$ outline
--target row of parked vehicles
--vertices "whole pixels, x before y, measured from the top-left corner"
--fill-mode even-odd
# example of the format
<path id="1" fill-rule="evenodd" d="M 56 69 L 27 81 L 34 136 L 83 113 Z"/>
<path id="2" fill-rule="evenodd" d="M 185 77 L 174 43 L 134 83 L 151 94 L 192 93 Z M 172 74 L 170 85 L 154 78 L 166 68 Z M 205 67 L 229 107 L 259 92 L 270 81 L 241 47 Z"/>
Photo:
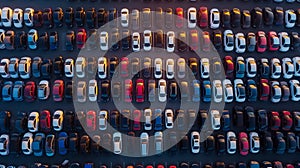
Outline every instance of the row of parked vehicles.
<path id="1" fill-rule="evenodd" d="M 3 7 L 0 12 L 1 16 L 1 26 L 6 27 L 12 27 L 21 28 L 25 25 L 27 27 L 33 27 L 38 28 L 44 26 L 50 28 L 57 27 L 61 27 L 65 24 L 67 27 L 71 28 L 75 26 L 80 27 L 86 26 L 89 28 L 95 28 L 100 27 L 108 23 L 110 27 L 118 27 L 118 26 L 126 28 L 130 27 L 134 30 L 137 30 L 141 28 L 149 28 L 153 27 L 164 28 L 173 28 L 171 27 L 181 28 L 185 27 L 190 28 L 194 28 L 197 26 L 204 28 L 210 27 L 212 29 L 216 29 L 221 27 L 226 28 L 237 28 L 241 27 L 245 29 L 250 27 L 257 28 L 261 28 L 262 26 L 283 25 L 287 28 L 292 28 L 295 26 L 300 26 L 300 10 L 295 10 L 291 9 L 285 10 L 281 7 L 277 7 L 273 9 L 269 7 L 264 7 L 262 10 L 260 7 L 256 7 L 250 10 L 241 10 L 238 8 L 220 10 L 216 8 L 209 9 L 205 6 L 200 6 L 198 10 L 196 7 L 191 7 L 186 10 L 180 7 L 175 9 L 169 8 L 164 9 L 160 7 L 151 10 L 150 8 L 144 8 L 140 11 L 137 9 L 132 9 L 131 11 L 127 8 L 123 8 L 119 11 L 115 8 L 110 8 L 109 10 L 102 8 L 97 9 L 93 8 L 85 9 L 82 7 L 78 7 L 74 9 L 70 7 L 63 10 L 62 8 L 58 7 L 53 10 L 52 8 L 46 8 L 42 10 L 38 9 L 28 8 L 24 10 L 20 8 L 12 9 L 9 7 Z"/>
<path id="2" fill-rule="evenodd" d="M 131 49 L 134 52 L 144 51 L 165 50 L 167 52 L 173 52 L 177 51 L 182 52 L 189 50 L 192 51 L 215 52 L 214 49 L 223 49 L 227 52 L 235 51 L 237 53 L 253 52 L 256 51 L 260 53 L 267 51 L 275 51 L 286 52 L 292 50 L 298 49 L 300 44 L 300 38 L 297 32 L 293 32 L 291 33 L 270 31 L 266 33 L 263 31 L 253 32 L 249 32 L 245 34 L 242 32 L 235 33 L 229 29 L 225 30 L 223 33 L 219 30 L 215 30 L 211 33 L 194 29 L 186 31 L 164 31 L 160 29 L 155 31 L 145 30 L 141 33 L 135 31 L 131 32 L 127 29 L 112 28 L 110 32 L 104 31 L 99 32 L 98 30 L 92 29 L 88 32 L 83 28 L 76 31 L 70 30 L 65 33 L 63 38 L 59 37 L 59 34 L 55 31 L 49 32 L 39 32 L 35 29 L 31 29 L 27 32 L 21 31 L 16 33 L 12 30 L 6 30 L 0 29 L 0 49 L 14 50 L 17 49 L 27 49 L 34 50 L 38 49 L 46 51 L 49 50 L 58 50 L 60 45 L 62 50 L 72 51 L 77 48 L 80 49 L 86 48 L 88 50 L 115 51 L 120 49 L 127 50 Z"/>

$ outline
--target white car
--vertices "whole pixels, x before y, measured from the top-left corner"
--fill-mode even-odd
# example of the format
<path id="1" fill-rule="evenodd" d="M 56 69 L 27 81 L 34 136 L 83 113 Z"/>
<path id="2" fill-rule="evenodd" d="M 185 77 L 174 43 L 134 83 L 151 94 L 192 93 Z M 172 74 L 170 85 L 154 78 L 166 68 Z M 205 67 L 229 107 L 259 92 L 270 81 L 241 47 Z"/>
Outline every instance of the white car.
<path id="1" fill-rule="evenodd" d="M 188 10 L 187 16 L 188 24 L 188 28 L 195 28 L 197 23 L 197 11 L 195 7 L 190 7 Z"/>
<path id="2" fill-rule="evenodd" d="M 285 27 L 288 28 L 293 28 L 295 26 L 296 18 L 297 20 L 295 12 L 293 9 L 288 9 L 290 10 L 286 10 L 285 13 L 285 18 L 284 16 L 285 20 Z"/>
<path id="3" fill-rule="evenodd" d="M 39 127 L 39 113 L 37 112 L 31 112 L 28 117 L 28 121 L 27 126 L 29 131 L 32 132 L 37 132 Z"/>
<path id="4" fill-rule="evenodd" d="M 113 148 L 114 154 L 121 154 L 122 152 L 122 137 L 120 132 L 115 132 L 113 135 Z"/>
<path id="5" fill-rule="evenodd" d="M 172 110 L 170 109 L 166 109 L 165 112 L 165 125 L 167 129 L 173 128 L 174 125 L 173 120 L 174 115 Z"/>
<path id="6" fill-rule="evenodd" d="M 140 137 L 140 141 L 141 155 L 144 156 L 148 156 L 149 150 L 149 137 L 148 133 L 144 132 L 142 133 L 141 133 Z"/>
<path id="7" fill-rule="evenodd" d="M 12 9 L 8 7 L 3 7 L 5 8 L 2 8 L 1 18 L 2 22 L 2 26 L 7 27 L 11 27 L 12 25 L 12 19 L 13 13 Z"/>
<path id="8" fill-rule="evenodd" d="M 295 71 L 294 75 L 295 77 L 299 77 L 300 75 L 300 57 L 294 57 L 293 60 L 293 62 L 295 70 L 293 71 Z"/>
<path id="9" fill-rule="evenodd" d="M 44 100 L 48 99 L 48 98 L 50 94 L 50 89 L 49 82 L 46 80 L 42 80 L 41 82 L 40 80 L 37 91 L 37 95 L 39 100 Z"/>
<path id="10" fill-rule="evenodd" d="M 63 127 L 64 114 L 62 110 L 56 110 L 53 115 L 52 124 L 54 130 L 57 131 L 61 131 Z"/>
<path id="11" fill-rule="evenodd" d="M 85 102 L 86 102 L 86 82 L 84 81 L 79 81 L 77 85 L 77 101 L 82 103 Z"/>
<path id="12" fill-rule="evenodd" d="M 72 58 L 68 58 L 68 60 L 67 58 L 64 64 L 64 68 L 65 76 L 71 78 L 74 76 L 74 60 Z"/>
<path id="13" fill-rule="evenodd" d="M 253 153 L 258 153 L 260 149 L 260 140 L 259 136 L 257 132 L 251 132 L 249 133 L 249 137 L 250 143 L 249 141 L 250 147 L 250 152 Z"/>
<path id="14" fill-rule="evenodd" d="M 224 101 L 227 102 L 232 102 L 234 97 L 233 88 L 232 82 L 228 79 L 226 79 L 223 81 L 224 95 Z"/>
<path id="15" fill-rule="evenodd" d="M 23 10 L 19 8 L 15 8 L 17 9 L 14 9 L 13 15 L 13 19 L 14 27 L 18 28 L 22 28 L 23 26 Z"/>
<path id="16" fill-rule="evenodd" d="M 163 63 L 161 58 L 156 58 L 154 61 L 154 76 L 157 80 L 158 79 L 162 77 L 162 73 Z"/>
<path id="17" fill-rule="evenodd" d="M 33 27 L 33 23 L 34 9 L 30 8 L 26 8 L 24 14 L 24 22 L 27 27 Z"/>
<path id="18" fill-rule="evenodd" d="M 162 153 L 163 151 L 163 133 L 160 131 L 156 132 L 155 131 L 154 138 L 155 144 L 154 142 L 155 148 L 155 153 L 158 154 Z"/>
<path id="19" fill-rule="evenodd" d="M 182 79 L 183 78 L 186 76 L 186 62 L 184 58 L 179 58 L 177 61 L 177 70 L 178 78 Z"/>
<path id="20" fill-rule="evenodd" d="M 0 74 L 2 78 L 10 78 L 9 70 L 8 66 L 9 67 L 10 60 L 5 58 L 3 58 L 2 60 L 1 58 L 0 67 Z"/>
<path id="21" fill-rule="evenodd" d="M 151 124 L 152 118 L 151 120 L 152 114 L 152 110 L 150 109 L 145 109 L 144 112 L 145 121 L 144 125 L 144 129 L 147 130 L 151 130 L 152 128 L 152 122 Z"/>
<path id="22" fill-rule="evenodd" d="M 219 111 L 217 110 L 211 110 L 210 113 L 211 125 L 213 130 L 219 130 L 221 126 L 221 116 Z"/>
<path id="23" fill-rule="evenodd" d="M 290 83 L 291 99 L 293 101 L 300 101 L 300 84 L 298 80 L 290 80 L 289 83 Z"/>
<path id="24" fill-rule="evenodd" d="M 2 50 L 6 48 L 4 41 L 5 39 L 5 30 L 1 29 L 0 30 L 0 49 Z"/>
<path id="25" fill-rule="evenodd" d="M 246 73 L 248 78 L 252 78 L 256 76 L 257 70 L 257 65 L 254 58 L 250 57 L 246 59 Z"/>
<path id="26" fill-rule="evenodd" d="M 227 51 L 233 51 L 234 47 L 234 36 L 232 30 L 225 30 L 224 32 L 223 39 L 224 37 L 223 41 L 224 45 L 224 50 Z"/>
<path id="27" fill-rule="evenodd" d="M 210 67 L 209 60 L 208 58 L 201 58 L 200 65 L 201 63 L 201 70 L 200 68 L 201 78 L 205 79 L 208 78 L 209 78 L 210 71 Z"/>
<path id="28" fill-rule="evenodd" d="M 199 132 L 195 131 L 194 131 L 192 132 L 191 133 L 191 149 L 192 153 L 196 154 L 200 152 L 200 136 Z"/>
<path id="29" fill-rule="evenodd" d="M 105 57 L 100 57 L 98 60 L 98 77 L 101 79 L 105 79 L 107 76 L 107 63 L 108 65 L 107 60 L 107 58 Z"/>
<path id="30" fill-rule="evenodd" d="M 10 144 L 9 135 L 5 134 L 2 134 L 0 137 L 0 154 L 1 156 L 5 156 L 9 154 L 9 151 L 10 147 L 9 149 Z M 13 145 L 15 145 L 14 143 Z"/>
<path id="31" fill-rule="evenodd" d="M 144 33 L 144 42 L 143 47 L 144 51 L 150 51 L 152 47 L 152 34 L 150 30 L 145 30 Z"/>
<path id="32" fill-rule="evenodd" d="M 33 152 L 32 148 L 33 138 L 33 134 L 29 132 L 28 132 L 26 133 L 25 133 L 22 139 L 21 146 L 21 147 L 23 154 L 28 155 L 32 154 Z"/>
<path id="33" fill-rule="evenodd" d="M 227 152 L 230 154 L 235 154 L 237 149 L 237 141 L 236 134 L 233 132 L 232 131 L 228 131 L 227 134 Z"/>
<path id="34" fill-rule="evenodd" d="M 107 129 L 107 125 L 108 111 L 104 110 L 101 110 L 99 113 L 99 130 L 106 130 Z"/>
<path id="35" fill-rule="evenodd" d="M 289 50 L 290 46 L 291 43 L 290 38 L 287 32 L 282 32 L 278 33 L 280 45 L 279 46 L 279 51 L 283 52 L 287 52 Z"/>
<path id="36" fill-rule="evenodd" d="M 34 29 L 30 29 L 28 33 L 27 38 L 28 48 L 32 50 L 36 50 L 38 46 L 38 31 Z"/>
<path id="37" fill-rule="evenodd" d="M 93 102 L 97 101 L 98 92 L 98 88 L 97 81 L 94 79 L 93 79 L 89 81 L 89 86 L 88 90 L 89 88 L 88 93 L 89 101 Z"/>
<path id="38" fill-rule="evenodd" d="M 166 64 L 166 75 L 167 79 L 173 79 L 174 78 L 175 70 L 175 64 L 173 59 L 167 59 Z"/>
<path id="39" fill-rule="evenodd" d="M 214 8 L 210 10 L 210 28 L 215 29 L 219 28 L 220 24 L 220 13 L 218 9 L 216 8 Z"/>
<path id="40" fill-rule="evenodd" d="M 213 83 L 213 88 L 214 102 L 218 103 L 222 101 L 223 94 L 222 85 L 220 80 L 214 80 Z"/>
<path id="41" fill-rule="evenodd" d="M 75 71 L 78 78 L 84 78 L 85 76 L 85 75 L 86 59 L 83 57 L 78 57 L 76 58 L 75 67 Z"/>
<path id="42" fill-rule="evenodd" d="M 159 102 L 166 102 L 167 98 L 167 91 L 166 80 L 162 79 L 160 79 L 158 83 L 159 91 L 158 96 Z"/>
<path id="43" fill-rule="evenodd" d="M 283 58 L 282 61 L 282 65 L 283 77 L 286 79 L 291 79 L 293 77 L 295 68 L 294 69 L 294 64 L 293 64 L 291 59 L 289 58 Z"/>
<path id="44" fill-rule="evenodd" d="M 140 51 L 140 34 L 138 32 L 134 32 L 132 35 L 132 49 L 135 53 L 136 52 Z"/>
<path id="45" fill-rule="evenodd" d="M 271 81 L 271 87 L 273 94 L 271 97 L 271 101 L 274 103 L 276 103 L 280 102 L 282 94 L 282 89 L 281 91 L 280 83 L 277 81 Z"/>
<path id="46" fill-rule="evenodd" d="M 19 63 L 18 69 L 19 68 L 20 77 L 23 79 L 29 79 L 31 75 L 31 58 L 29 57 L 22 57 Z"/>
<path id="47" fill-rule="evenodd" d="M 246 98 L 245 88 L 244 83 L 241 79 L 236 79 L 234 80 L 235 96 L 236 102 L 245 102 Z"/>
<path id="48" fill-rule="evenodd" d="M 168 31 L 167 34 L 167 52 L 174 52 L 175 48 L 175 35 L 174 31 Z"/>
<path id="49" fill-rule="evenodd" d="M 246 49 L 246 41 L 245 37 L 243 33 L 237 33 L 235 36 L 235 43 L 236 53 L 244 53 Z"/>
<path id="50" fill-rule="evenodd" d="M 103 51 L 107 51 L 108 49 L 108 33 L 104 31 L 100 33 L 100 49 Z"/>
<path id="51" fill-rule="evenodd" d="M 282 67 L 279 59 L 277 58 L 272 58 L 271 61 L 271 69 L 270 67 L 271 71 L 271 78 L 276 79 L 280 78 L 282 70 Z"/>
<path id="52" fill-rule="evenodd" d="M 129 25 L 129 10 L 126 8 L 122 8 L 121 11 L 121 26 L 124 27 L 128 27 Z"/>

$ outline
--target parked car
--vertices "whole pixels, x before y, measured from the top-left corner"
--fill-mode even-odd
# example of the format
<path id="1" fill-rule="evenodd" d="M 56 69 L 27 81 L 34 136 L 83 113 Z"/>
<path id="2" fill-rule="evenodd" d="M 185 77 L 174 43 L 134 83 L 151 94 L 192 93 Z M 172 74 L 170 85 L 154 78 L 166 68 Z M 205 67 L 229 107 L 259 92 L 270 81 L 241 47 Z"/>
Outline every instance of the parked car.
<path id="1" fill-rule="evenodd" d="M 260 140 L 259 136 L 257 132 L 251 132 L 249 133 L 250 143 L 250 152 L 253 153 L 258 153 L 260 150 Z"/>
<path id="2" fill-rule="evenodd" d="M 29 131 L 32 132 L 37 132 L 39 129 L 39 113 L 37 112 L 31 112 L 28 117 L 28 124 L 27 126 Z"/>
<path id="3" fill-rule="evenodd" d="M 199 132 L 195 131 L 191 132 L 191 149 L 192 153 L 193 153 L 195 154 L 200 152 L 200 136 Z"/>
<path id="4" fill-rule="evenodd" d="M 299 81 L 294 79 L 295 80 L 290 80 L 290 84 L 291 100 L 294 101 L 300 101 L 300 85 Z"/>
<path id="5" fill-rule="evenodd" d="M 23 154 L 28 155 L 32 154 L 33 152 L 32 146 L 33 140 L 33 134 L 29 132 L 28 132 L 24 134 L 22 138 L 21 147 L 21 151 L 22 149 Z"/>
<path id="6" fill-rule="evenodd" d="M 49 82 L 47 80 L 43 80 L 39 82 L 37 94 L 38 95 L 38 99 L 43 100 L 49 99 L 48 98 L 50 94 L 50 89 Z"/>
<path id="7" fill-rule="evenodd" d="M 64 114 L 62 110 L 56 110 L 53 115 L 52 122 L 53 129 L 56 131 L 61 131 L 63 127 L 64 118 Z"/>
<path id="8" fill-rule="evenodd" d="M 113 151 L 114 149 L 114 154 L 121 154 L 122 152 L 122 137 L 120 132 L 115 132 L 113 135 L 113 143 L 114 148 Z"/>
<path id="9" fill-rule="evenodd" d="M 244 132 L 240 132 L 239 135 L 239 146 L 240 154 L 244 156 L 248 155 L 249 149 L 249 143 L 247 134 Z"/>
<path id="10" fill-rule="evenodd" d="M 10 142 L 9 135 L 5 134 L 2 134 L 0 137 L 0 154 L 1 156 L 5 156 L 9 154 L 10 144 L 11 146 Z M 15 145 L 14 143 L 13 145 Z"/>
<path id="11" fill-rule="evenodd" d="M 236 140 L 237 142 L 236 134 L 234 132 L 230 131 L 228 132 L 227 133 L 227 152 L 230 154 L 235 154 L 235 152 L 236 154 L 237 144 Z"/>

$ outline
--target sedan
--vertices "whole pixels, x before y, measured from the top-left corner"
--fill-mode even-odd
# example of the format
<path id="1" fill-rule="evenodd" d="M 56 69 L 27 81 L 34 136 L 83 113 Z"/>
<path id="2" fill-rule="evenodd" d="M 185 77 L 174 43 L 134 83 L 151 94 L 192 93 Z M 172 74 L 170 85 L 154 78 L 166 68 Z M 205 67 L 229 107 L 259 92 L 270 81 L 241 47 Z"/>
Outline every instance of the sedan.
<path id="1" fill-rule="evenodd" d="M 191 132 L 191 147 L 192 153 L 193 153 L 195 154 L 200 152 L 200 136 L 199 132 L 195 131 Z"/>
<path id="2" fill-rule="evenodd" d="M 174 52 L 175 48 L 175 35 L 174 31 L 168 31 L 167 34 L 166 38 L 167 44 L 166 43 L 167 47 L 167 52 Z"/>
<path id="3" fill-rule="evenodd" d="M 256 76 L 257 71 L 257 67 L 255 59 L 251 57 L 250 57 L 246 59 L 246 70 L 247 76 L 248 78 L 252 78 Z"/>
<path id="4" fill-rule="evenodd" d="M 98 91 L 98 87 L 97 82 L 94 78 L 93 80 L 90 80 L 89 83 L 88 93 L 89 101 L 93 102 L 97 101 Z"/>
<path id="5" fill-rule="evenodd" d="M 55 80 L 54 83 L 52 91 L 53 97 L 53 99 L 55 102 L 59 102 L 63 100 L 64 90 L 64 84 L 63 80 Z"/>
<path id="6" fill-rule="evenodd" d="M 32 148 L 33 138 L 33 134 L 29 132 L 28 132 L 26 133 L 25 133 L 22 139 L 21 146 L 21 147 L 23 154 L 28 155 L 32 154 L 33 152 Z"/>
<path id="7" fill-rule="evenodd" d="M 260 100 L 263 101 L 267 101 L 269 99 L 270 91 L 270 86 L 267 79 L 261 79 L 260 82 Z"/>
<path id="8" fill-rule="evenodd" d="M 250 152 L 253 153 L 258 153 L 260 149 L 260 140 L 259 136 L 257 132 L 251 132 L 249 133 L 250 147 Z"/>
<path id="9" fill-rule="evenodd" d="M 219 130 L 221 126 L 221 116 L 219 111 L 217 110 L 211 110 L 210 113 L 211 119 L 210 117 L 211 121 L 212 129 L 215 130 Z"/>
<path id="10" fill-rule="evenodd" d="M 10 144 L 9 135 L 5 134 L 2 134 L 0 137 L 0 154 L 1 156 L 5 156 L 9 154 Z M 14 143 L 13 145 L 15 145 Z"/>
<path id="11" fill-rule="evenodd" d="M 213 89 L 214 101 L 218 103 L 220 103 L 222 100 L 223 94 L 221 81 L 219 80 L 214 80 L 213 83 Z"/>
<path id="12" fill-rule="evenodd" d="M 144 33 L 144 43 L 143 47 L 144 51 L 150 51 L 152 47 L 152 34 L 150 30 L 145 30 Z"/>
<path id="13" fill-rule="evenodd" d="M 282 70 L 282 67 L 279 59 L 277 58 L 272 58 L 271 61 L 271 78 L 276 79 L 280 78 Z"/>
<path id="14" fill-rule="evenodd" d="M 234 82 L 235 93 L 235 97 L 237 102 L 245 102 L 246 97 L 246 93 L 244 84 L 242 80 L 240 79 L 235 79 Z"/>
<path id="15" fill-rule="evenodd" d="M 121 154 L 122 150 L 122 137 L 120 132 L 115 132 L 113 135 L 113 144 L 114 148 L 113 150 L 114 154 Z"/>
<path id="16" fill-rule="evenodd" d="M 166 80 L 162 79 L 161 78 L 158 82 L 159 87 L 158 85 L 159 92 L 158 95 L 159 102 L 166 102 L 167 96 L 167 91 Z"/>
<path id="17" fill-rule="evenodd" d="M 273 103 L 278 103 L 281 99 L 282 95 L 282 91 L 280 85 L 278 81 L 271 81 L 271 88 L 270 92 L 271 100 Z"/>
<path id="18" fill-rule="evenodd" d="M 233 86 L 230 80 L 229 79 L 225 79 L 223 82 L 224 96 L 224 101 L 228 103 L 233 101 L 234 95 L 233 90 Z"/>
<path id="19" fill-rule="evenodd" d="M 237 142 L 236 134 L 234 132 L 230 131 L 228 132 L 227 133 L 227 152 L 230 154 L 235 154 L 235 152 L 236 154 L 237 144 L 236 140 Z"/>
<path id="20" fill-rule="evenodd" d="M 289 51 L 291 42 L 290 38 L 287 32 L 280 32 L 279 34 L 278 32 L 279 40 L 279 51 L 284 52 L 285 52 Z"/>
<path id="21" fill-rule="evenodd" d="M 232 30 L 225 30 L 224 33 L 224 50 L 227 51 L 233 51 L 234 47 L 234 36 Z"/>
<path id="22" fill-rule="evenodd" d="M 262 53 L 266 51 L 267 43 L 267 39 L 265 33 L 266 32 L 260 31 L 258 31 L 256 37 L 256 42 L 257 40 L 256 46 L 257 52 Z"/>
<path id="23" fill-rule="evenodd" d="M 239 146 L 240 154 L 244 156 L 248 155 L 249 149 L 249 143 L 247 134 L 244 132 L 240 132 L 239 135 Z"/>
<path id="24" fill-rule="evenodd" d="M 77 101 L 83 103 L 81 102 L 86 102 L 86 82 L 84 81 L 79 81 L 77 85 Z"/>
<path id="25" fill-rule="evenodd" d="M 285 27 L 288 28 L 293 28 L 295 26 L 296 20 L 296 15 L 294 10 L 292 9 L 288 9 L 290 10 L 286 10 L 285 13 L 285 18 L 284 16 L 285 20 Z"/>
<path id="26" fill-rule="evenodd" d="M 271 30 L 268 34 L 268 46 L 270 51 L 277 51 L 279 48 L 280 43 L 279 41 L 279 37 L 278 37 L 276 32 L 272 31 Z"/>
<path id="27" fill-rule="evenodd" d="M 145 97 L 144 92 L 144 80 L 142 79 L 137 79 L 136 82 L 137 83 L 136 86 L 136 102 L 140 103 L 144 102 Z"/>
<path id="28" fill-rule="evenodd" d="M 165 112 L 165 120 L 166 128 L 168 129 L 173 128 L 174 122 L 173 124 L 173 119 L 174 115 L 172 110 L 170 109 L 166 109 Z"/>
<path id="29" fill-rule="evenodd" d="M 237 33 L 235 36 L 235 43 L 236 53 L 244 53 L 246 49 L 246 41 L 245 37 L 243 33 Z"/>
<path id="30" fill-rule="evenodd" d="M 210 10 L 210 28 L 215 29 L 219 28 L 220 24 L 220 13 L 218 9 L 216 8 L 214 8 Z"/>
<path id="31" fill-rule="evenodd" d="M 29 31 L 27 37 L 27 41 L 29 49 L 34 50 L 36 50 L 38 46 L 37 47 L 38 39 L 38 34 L 37 30 L 33 29 L 32 29 L 30 30 Z"/>
<path id="32" fill-rule="evenodd" d="M 50 89 L 49 82 L 47 80 L 43 80 L 39 82 L 37 94 L 38 94 L 38 99 L 43 100 L 49 99 L 48 98 L 50 94 Z"/>
<path id="33" fill-rule="evenodd" d="M 188 10 L 187 14 L 188 16 L 187 15 L 188 24 L 188 28 L 194 28 L 196 27 L 197 17 L 197 12 L 196 8 L 192 7 L 191 6 Z"/>
<path id="34" fill-rule="evenodd" d="M 210 71 L 210 67 L 209 60 L 208 58 L 202 58 L 200 62 L 201 67 L 200 71 L 201 75 L 201 78 L 209 78 Z"/>
<path id="35" fill-rule="evenodd" d="M 300 84 L 298 80 L 290 80 L 290 84 L 291 98 L 292 101 L 300 101 Z"/>
<path id="36" fill-rule="evenodd" d="M 100 57 L 98 60 L 98 77 L 101 79 L 105 79 L 107 76 L 107 63 L 108 65 L 107 60 L 107 58 L 105 57 Z"/>
<path id="37" fill-rule="evenodd" d="M 57 140 L 58 142 L 58 151 L 60 155 L 66 155 L 68 150 L 67 147 L 68 149 L 68 134 L 65 132 L 60 132 Z"/>
<path id="38" fill-rule="evenodd" d="M 85 43 L 87 39 L 87 34 L 85 29 L 79 29 L 77 33 L 76 39 L 77 41 L 76 40 L 77 47 L 79 50 L 84 48 Z"/>
<path id="39" fill-rule="evenodd" d="M 32 132 L 37 132 L 39 128 L 39 113 L 37 112 L 31 112 L 28 117 L 28 124 L 27 126 L 29 131 Z"/>
<path id="40" fill-rule="evenodd" d="M 53 115 L 52 122 L 53 129 L 56 131 L 61 131 L 63 127 L 64 114 L 62 110 L 56 110 Z"/>
<path id="41" fill-rule="evenodd" d="M 291 59 L 289 58 L 283 58 L 282 61 L 282 67 L 283 77 L 286 79 L 291 79 L 293 77 L 295 69 Z"/>

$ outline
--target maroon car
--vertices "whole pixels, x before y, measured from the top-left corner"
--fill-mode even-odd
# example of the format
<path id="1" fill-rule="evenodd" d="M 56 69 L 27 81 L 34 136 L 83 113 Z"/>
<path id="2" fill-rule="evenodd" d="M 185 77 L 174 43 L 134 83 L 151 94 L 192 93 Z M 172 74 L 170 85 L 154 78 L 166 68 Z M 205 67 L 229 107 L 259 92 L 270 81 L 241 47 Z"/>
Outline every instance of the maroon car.
<path id="1" fill-rule="evenodd" d="M 239 150 L 241 155 L 246 156 L 249 152 L 249 143 L 247 134 L 244 132 L 240 132 L 239 135 Z"/>
<path id="2" fill-rule="evenodd" d="M 96 117 L 97 119 L 96 114 L 96 112 L 92 110 L 91 110 L 87 112 L 86 119 L 86 127 L 88 131 L 95 131 L 96 129 Z"/>
<path id="3" fill-rule="evenodd" d="M 48 110 L 43 110 L 40 114 L 40 123 L 39 121 L 40 125 L 40 128 L 42 132 L 49 132 L 51 128 L 50 113 Z"/>
<path id="4" fill-rule="evenodd" d="M 77 47 L 78 49 L 82 49 L 84 46 L 87 39 L 87 37 L 86 30 L 84 29 L 79 29 L 77 33 L 77 38 L 76 36 L 77 43 L 76 41 Z"/>
<path id="5" fill-rule="evenodd" d="M 199 39 L 197 30 L 190 30 L 189 44 L 191 52 L 192 51 L 197 51 L 200 45 L 199 44 Z"/>
<path id="6" fill-rule="evenodd" d="M 205 52 L 209 52 L 210 50 L 210 35 L 208 31 L 204 31 L 203 33 L 202 31 L 202 50 Z"/>
<path id="7" fill-rule="evenodd" d="M 232 78 L 233 76 L 234 69 L 234 65 L 233 60 L 231 56 L 225 56 L 224 66 L 225 70 L 226 78 Z"/>
<path id="8" fill-rule="evenodd" d="M 281 124 L 281 120 L 279 116 L 279 113 L 275 111 L 272 111 L 270 115 L 270 124 L 271 130 L 275 131 L 279 130 Z"/>
<path id="9" fill-rule="evenodd" d="M 183 8 L 176 8 L 176 15 L 175 24 L 177 28 L 182 28 L 184 24 L 184 13 Z"/>
<path id="10" fill-rule="evenodd" d="M 267 101 L 269 99 L 270 91 L 270 86 L 267 79 L 261 79 L 260 82 L 260 100 L 263 101 Z"/>
<path id="11" fill-rule="evenodd" d="M 36 98 L 36 87 L 35 82 L 31 81 L 30 81 L 28 82 L 27 82 L 25 86 L 24 93 L 25 101 L 29 102 L 33 102 Z"/>
<path id="12" fill-rule="evenodd" d="M 290 112 L 288 111 L 284 111 L 283 110 L 281 119 L 282 123 L 281 121 L 282 125 L 282 130 L 287 131 L 289 131 L 291 128 L 293 124 L 293 120 Z"/>
<path id="13" fill-rule="evenodd" d="M 198 12 L 198 23 L 200 28 L 206 28 L 208 25 L 208 12 L 207 7 L 200 7 L 199 11 Z"/>
<path id="14" fill-rule="evenodd" d="M 257 36 L 256 34 L 256 39 L 257 43 L 256 44 L 257 52 L 262 53 L 266 51 L 267 45 L 267 39 L 265 35 L 265 32 L 261 31 L 258 31 Z"/>
<path id="15" fill-rule="evenodd" d="M 62 101 L 64 92 L 64 84 L 63 80 L 55 80 L 54 83 L 53 88 L 52 92 L 53 90 L 53 98 L 55 102 L 57 102 Z"/>
<path id="16" fill-rule="evenodd" d="M 137 82 L 136 87 L 136 102 L 140 103 L 144 102 L 144 96 L 145 98 L 144 91 L 144 80 L 142 79 L 137 79 L 136 84 Z"/>

